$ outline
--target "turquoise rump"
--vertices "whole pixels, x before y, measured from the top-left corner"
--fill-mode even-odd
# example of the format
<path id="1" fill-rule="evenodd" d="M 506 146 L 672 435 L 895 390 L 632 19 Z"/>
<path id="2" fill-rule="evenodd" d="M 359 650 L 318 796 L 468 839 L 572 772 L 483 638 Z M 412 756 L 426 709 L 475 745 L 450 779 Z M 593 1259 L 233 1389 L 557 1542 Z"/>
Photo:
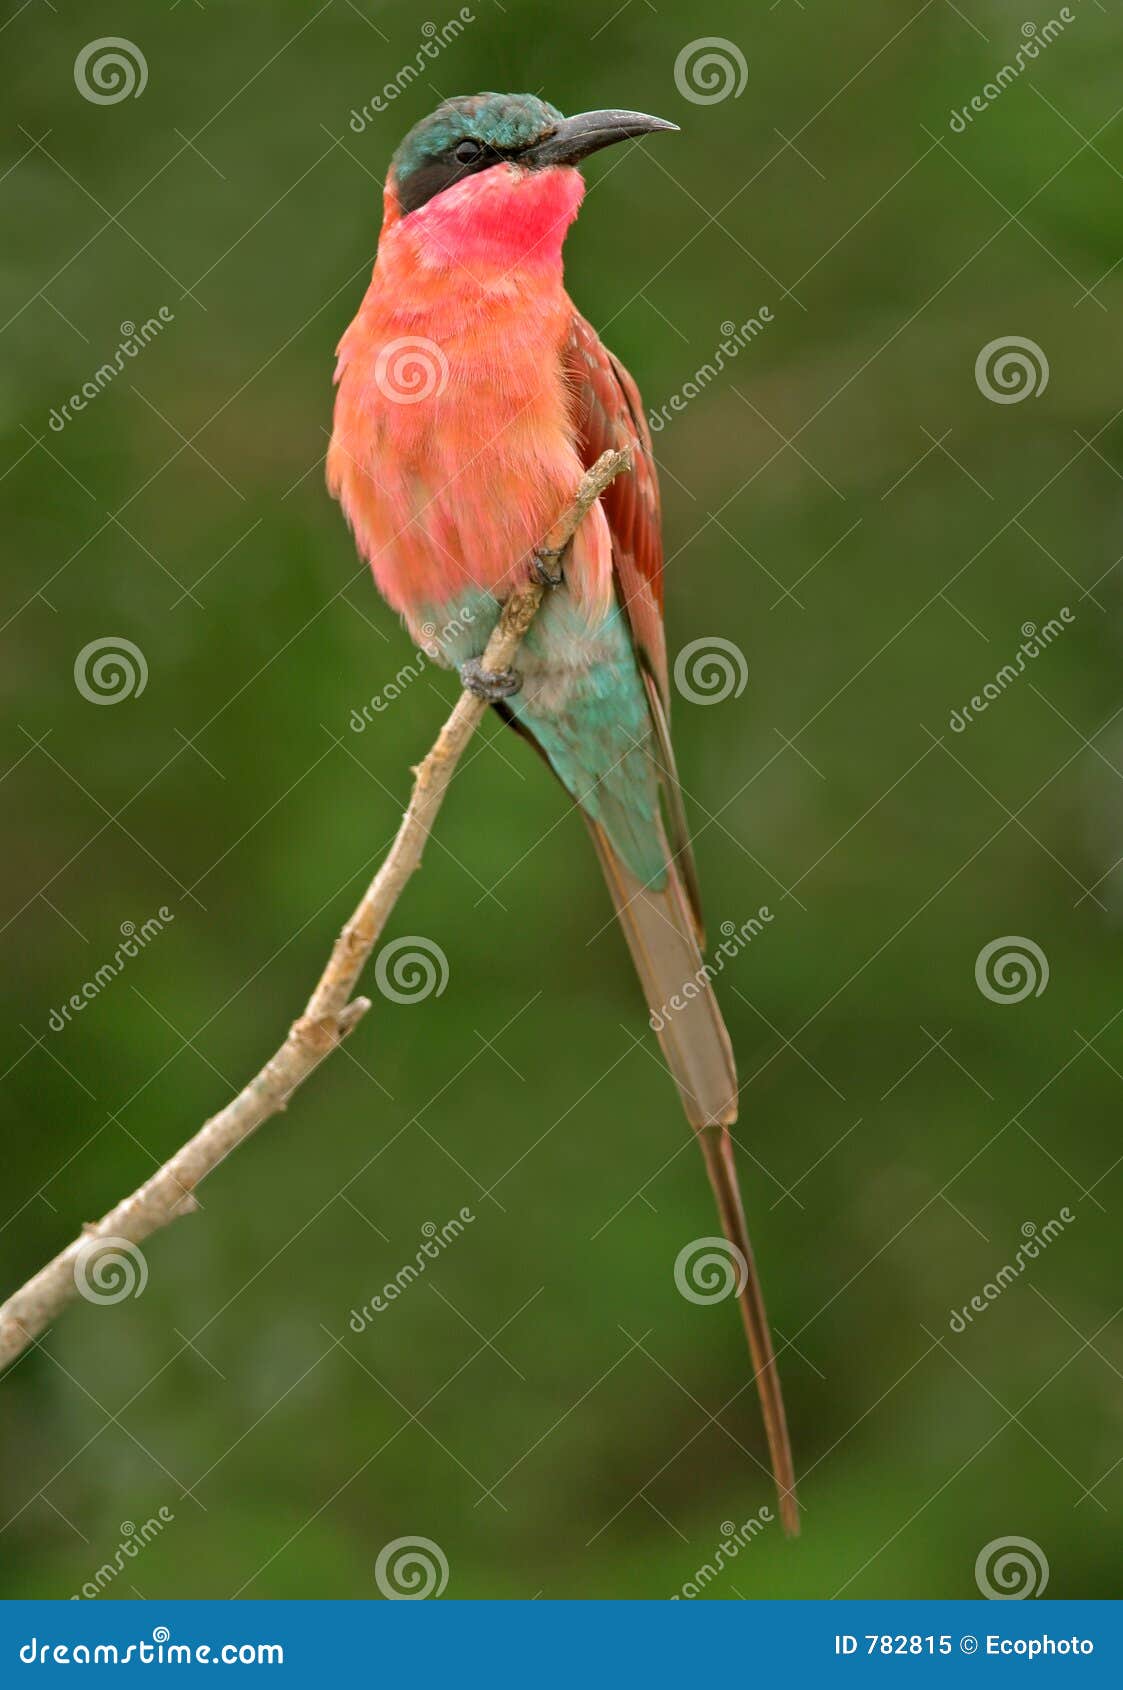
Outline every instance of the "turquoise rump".
<path id="1" fill-rule="evenodd" d="M 659 825 L 659 798 L 649 706 L 624 613 L 617 604 L 591 629 L 564 586 L 549 591 L 521 646 L 517 661 L 522 686 L 499 707 L 536 742 L 567 792 L 584 811 L 601 825 L 610 843 L 640 882 L 659 891 L 667 884 L 666 848 Z M 490 595 L 475 593 L 427 610 L 423 621 L 439 629 L 433 640 L 443 661 L 458 669 L 471 659 L 480 659 L 499 616 L 499 604 Z"/>

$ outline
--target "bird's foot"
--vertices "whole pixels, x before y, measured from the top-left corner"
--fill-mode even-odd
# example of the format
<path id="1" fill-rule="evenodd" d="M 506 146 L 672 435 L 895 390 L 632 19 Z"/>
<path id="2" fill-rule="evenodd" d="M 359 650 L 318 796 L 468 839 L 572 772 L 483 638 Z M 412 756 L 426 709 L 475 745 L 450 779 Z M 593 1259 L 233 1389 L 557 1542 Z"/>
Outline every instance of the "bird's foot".
<path id="1" fill-rule="evenodd" d="M 522 676 L 513 668 L 497 671 L 485 670 L 478 659 L 470 659 L 461 665 L 459 672 L 463 687 L 487 703 L 495 703 L 518 692 L 522 685 Z"/>
<path id="2" fill-rule="evenodd" d="M 549 588 L 555 588 L 562 584 L 563 578 L 562 562 L 568 547 L 555 548 L 539 547 L 532 553 L 532 575 L 542 585 Z"/>

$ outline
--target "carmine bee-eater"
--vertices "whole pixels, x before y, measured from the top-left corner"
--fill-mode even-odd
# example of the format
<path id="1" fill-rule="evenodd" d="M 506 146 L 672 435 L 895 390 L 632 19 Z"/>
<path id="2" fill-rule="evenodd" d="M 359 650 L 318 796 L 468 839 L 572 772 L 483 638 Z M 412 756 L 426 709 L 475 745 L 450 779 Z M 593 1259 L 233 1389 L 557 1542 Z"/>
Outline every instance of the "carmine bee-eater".
<path id="1" fill-rule="evenodd" d="M 669 688 L 664 632 L 659 492 L 642 405 L 635 383 L 570 301 L 563 283 L 562 246 L 583 198 L 582 159 L 611 144 L 677 126 L 654 117 L 615 108 L 568 117 L 535 96 L 486 93 L 449 100 L 410 131 L 393 156 L 384 192 L 384 216 L 371 285 L 339 348 L 337 400 L 326 474 L 380 590 L 417 640 L 438 655 L 539 749 L 587 821 L 669 1065 L 703 1153 L 736 1264 L 739 1293 L 785 1525 L 798 1531 L 793 1467 L 772 1342 L 742 1207 L 728 1128 L 737 1118 L 738 1087 L 730 1041 L 705 970 L 697 884 L 668 731 Z M 550 587 L 518 656 L 518 672 L 488 673 L 479 663 L 505 597 L 534 578 Z M 563 558 L 539 549 L 588 468 L 605 449 L 628 447 L 634 460 L 590 510 Z"/>

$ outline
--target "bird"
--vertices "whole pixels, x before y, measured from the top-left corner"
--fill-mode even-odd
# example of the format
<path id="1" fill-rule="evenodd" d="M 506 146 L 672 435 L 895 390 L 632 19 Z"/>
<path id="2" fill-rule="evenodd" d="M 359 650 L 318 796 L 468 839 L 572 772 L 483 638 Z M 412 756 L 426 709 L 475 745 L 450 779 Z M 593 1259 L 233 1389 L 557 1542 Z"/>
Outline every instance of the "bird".
<path id="1" fill-rule="evenodd" d="M 670 689 L 664 628 L 660 497 L 649 432 L 636 383 L 569 299 L 563 277 L 563 244 L 585 194 L 581 163 L 605 147 L 678 128 L 673 122 L 616 107 L 568 116 L 536 95 L 486 92 L 447 99 L 409 131 L 392 156 L 384 185 L 383 217 L 370 285 L 338 348 L 333 426 L 326 462 L 327 482 L 382 595 L 416 640 L 534 745 L 584 815 L 667 1062 L 705 1160 L 734 1269 L 784 1529 L 792 1536 L 800 1529 L 793 1462 L 773 1344 L 737 1177 L 730 1131 L 739 1110 L 733 1049 L 702 957 L 705 944 L 697 877 L 669 734 Z M 560 556 L 542 545 L 588 468 L 606 449 L 629 450 L 632 464 L 607 487 Z M 545 587 L 542 603 L 511 669 L 489 672 L 480 661 L 505 599 L 535 580 Z"/>

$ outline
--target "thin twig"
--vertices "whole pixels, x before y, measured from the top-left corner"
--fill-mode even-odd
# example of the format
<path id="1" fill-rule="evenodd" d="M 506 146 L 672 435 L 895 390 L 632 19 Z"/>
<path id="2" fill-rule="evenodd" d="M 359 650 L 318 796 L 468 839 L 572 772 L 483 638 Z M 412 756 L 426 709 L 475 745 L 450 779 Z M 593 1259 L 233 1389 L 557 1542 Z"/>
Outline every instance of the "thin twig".
<path id="1" fill-rule="evenodd" d="M 426 842 L 461 755 L 487 709 L 485 701 L 464 690 L 430 751 L 416 770 L 413 792 L 394 841 L 367 891 L 337 939 L 328 962 L 304 1010 L 270 1060 L 221 1111 L 210 1119 L 146 1182 L 84 1231 L 0 1307 L 0 1366 L 14 1360 L 38 1337 L 92 1275 L 96 1284 L 99 1251 L 109 1261 L 114 1243 L 134 1245 L 198 1206 L 193 1193 L 202 1180 L 263 1122 L 283 1109 L 293 1093 L 352 1030 L 370 1007 L 370 999 L 351 994 L 411 874 L 418 868 Z M 544 587 L 533 582 L 507 598 L 480 664 L 486 671 L 508 669 L 541 603 Z M 608 451 L 586 473 L 571 505 L 544 539 L 542 550 L 563 550 L 610 481 L 630 464 L 629 453 Z"/>

